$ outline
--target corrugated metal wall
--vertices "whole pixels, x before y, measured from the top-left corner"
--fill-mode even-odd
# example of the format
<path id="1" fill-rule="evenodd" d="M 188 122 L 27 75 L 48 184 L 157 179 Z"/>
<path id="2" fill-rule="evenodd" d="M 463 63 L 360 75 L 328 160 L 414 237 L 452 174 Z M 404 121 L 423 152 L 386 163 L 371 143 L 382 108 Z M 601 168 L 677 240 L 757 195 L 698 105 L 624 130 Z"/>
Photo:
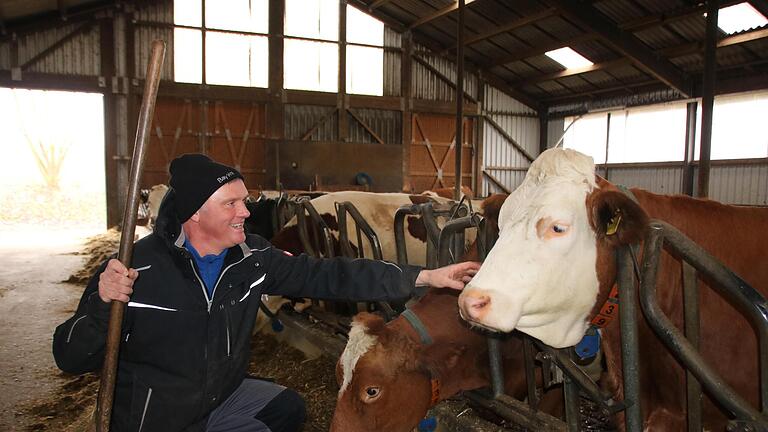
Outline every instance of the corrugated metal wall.
<path id="1" fill-rule="evenodd" d="M 736 163 L 728 166 L 716 165 L 711 167 L 710 176 L 710 198 L 724 203 L 748 205 L 757 205 L 764 206 L 768 205 L 768 163 L 754 164 Z"/>
<path id="2" fill-rule="evenodd" d="M 516 141 L 528 154 L 535 158 L 538 154 L 539 144 L 539 121 L 537 117 L 530 117 L 525 115 L 535 115 L 536 111 L 519 102 L 508 95 L 489 85 L 483 87 L 485 105 L 483 110 L 486 115 L 502 128 L 506 134 Z M 509 190 L 514 190 L 522 182 L 527 168 L 530 164 L 529 160 L 501 133 L 487 121 L 483 123 L 483 160 L 482 169 L 501 183 Z M 484 174 L 481 189 L 482 196 L 494 193 L 504 192 Z"/>
<path id="3" fill-rule="evenodd" d="M 383 93 L 384 96 L 401 96 L 401 66 L 402 52 L 388 51 L 384 50 Z M 384 26 L 384 46 L 399 49 L 402 47 L 402 39 L 401 34 L 396 32 L 387 26 Z"/>
<path id="4" fill-rule="evenodd" d="M 337 109 L 333 107 L 329 107 L 309 105 L 285 105 L 285 117 L 284 130 L 285 138 L 289 140 L 300 140 L 311 129 L 317 125 L 317 127 L 308 139 L 312 141 L 336 141 L 338 138 L 337 117 L 338 113 L 328 114 Z M 322 119 L 322 123 L 318 124 Z"/>
<path id="5" fill-rule="evenodd" d="M 445 80 L 434 73 L 415 59 L 412 63 L 412 76 L 413 92 L 414 98 L 431 100 L 448 101 L 454 100 L 454 89 Z M 428 54 L 428 50 L 422 46 L 416 45 L 414 48 L 414 57 L 418 57 L 424 61 L 453 83 L 456 79 L 456 68 L 455 63 L 440 57 Z M 477 78 L 475 74 L 465 72 L 464 81 L 464 91 L 476 100 L 478 99 L 477 90 Z"/>
<path id="6" fill-rule="evenodd" d="M 169 28 L 147 27 L 136 27 L 134 31 L 134 40 L 135 46 L 134 53 L 134 60 L 135 68 L 134 75 L 139 78 L 145 78 L 151 50 L 151 45 L 154 40 L 158 39 L 166 41 L 166 53 L 165 60 L 162 65 L 161 78 L 163 80 L 173 81 L 174 77 L 173 72 L 174 45 L 173 40 L 173 30 Z"/>
<path id="7" fill-rule="evenodd" d="M 26 70 L 30 72 L 87 76 L 96 76 L 100 75 L 101 54 L 99 49 L 100 33 L 97 22 L 92 22 L 89 28 L 76 35 L 48 54 L 29 66 Z M 20 66 L 55 44 L 84 24 L 78 23 L 18 36 L 18 61 Z M 1 43 L 3 49 L 0 49 L 0 69 L 11 69 L 10 47 L 11 41 Z"/>
<path id="8" fill-rule="evenodd" d="M 682 193 L 682 175 L 683 171 L 682 167 L 649 167 L 615 168 L 611 167 L 608 171 L 607 179 L 613 183 L 620 184 L 630 187 L 639 187 L 658 194 L 678 194 Z M 604 176 L 605 170 L 598 166 L 597 173 Z"/>
<path id="9" fill-rule="evenodd" d="M 352 109 L 350 110 L 371 129 L 377 136 L 383 140 L 385 144 L 400 144 L 402 139 L 401 132 L 402 114 L 398 111 L 381 110 L 371 109 Z M 361 143 L 379 143 L 365 128 L 350 115 L 349 118 L 349 141 Z"/>

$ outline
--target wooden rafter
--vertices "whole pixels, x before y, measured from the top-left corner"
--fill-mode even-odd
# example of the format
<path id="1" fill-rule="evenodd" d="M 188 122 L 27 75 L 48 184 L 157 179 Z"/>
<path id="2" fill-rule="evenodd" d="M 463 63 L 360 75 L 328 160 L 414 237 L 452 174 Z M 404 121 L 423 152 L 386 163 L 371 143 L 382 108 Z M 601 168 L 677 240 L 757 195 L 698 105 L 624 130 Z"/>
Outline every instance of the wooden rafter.
<path id="1" fill-rule="evenodd" d="M 369 10 L 374 10 L 390 2 L 392 0 L 376 0 L 369 6 Z"/>
<path id="2" fill-rule="evenodd" d="M 503 56 L 497 57 L 485 66 L 490 68 L 510 63 L 543 54 L 549 51 L 576 44 L 597 38 L 598 36 L 593 33 L 586 33 L 575 37 L 564 40 L 553 41 L 549 43 L 538 45 L 529 49 L 516 52 L 507 56 Z"/>
<path id="3" fill-rule="evenodd" d="M 601 70 L 610 69 L 631 64 L 630 60 L 622 57 L 617 59 L 588 66 L 577 68 L 570 68 L 560 71 L 541 75 L 537 75 L 527 79 L 514 83 L 509 83 L 513 87 L 521 87 L 528 85 L 550 80 L 581 74 Z"/>
<path id="4" fill-rule="evenodd" d="M 691 95 L 691 84 L 685 75 L 681 72 L 669 61 L 661 58 L 629 32 L 621 29 L 593 7 L 588 5 L 565 0 L 546 0 L 550 4 L 556 6 L 564 13 L 591 31 L 599 35 L 603 41 L 624 55 L 632 59 L 635 64 L 666 84 L 687 97 Z"/>
<path id="5" fill-rule="evenodd" d="M 446 15 L 452 12 L 457 10 L 459 6 L 459 2 L 457 1 L 442 8 L 435 10 L 435 11 L 417 19 L 417 20 L 412 23 L 408 25 L 408 29 L 411 30 L 416 29 L 415 28 L 433 21 Z"/>
<path id="6" fill-rule="evenodd" d="M 763 29 L 754 30 L 741 33 L 732 36 L 724 37 L 718 40 L 717 45 L 718 48 L 739 44 L 765 38 L 768 37 L 768 29 L 762 28 Z M 666 57 L 678 57 L 695 53 L 703 52 L 704 42 L 694 42 L 691 43 L 680 45 L 659 50 L 658 53 Z"/>
<path id="7" fill-rule="evenodd" d="M 487 39 L 502 33 L 509 32 L 552 16 L 557 14 L 555 8 L 548 8 L 537 13 L 521 17 L 468 38 L 465 40 L 464 45 L 468 46 Z M 456 45 L 453 44 L 446 48 L 448 50 L 455 49 Z"/>
<path id="8" fill-rule="evenodd" d="M 686 6 L 672 11 L 660 14 L 644 16 L 640 18 L 618 24 L 619 29 L 636 32 L 674 22 L 695 16 L 701 16 L 706 10 L 707 5 L 703 2 L 699 4 Z M 720 7 L 726 7 L 741 3 L 745 0 L 730 0 L 721 2 Z"/>

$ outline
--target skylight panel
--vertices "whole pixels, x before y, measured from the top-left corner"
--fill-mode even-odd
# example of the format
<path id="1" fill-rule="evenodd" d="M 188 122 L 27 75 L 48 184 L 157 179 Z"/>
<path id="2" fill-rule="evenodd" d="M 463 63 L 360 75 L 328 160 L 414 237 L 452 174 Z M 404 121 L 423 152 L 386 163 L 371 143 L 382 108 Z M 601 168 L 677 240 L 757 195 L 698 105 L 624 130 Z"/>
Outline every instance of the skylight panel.
<path id="1" fill-rule="evenodd" d="M 740 32 L 754 28 L 765 26 L 768 22 L 768 20 L 748 3 L 744 2 L 739 4 L 719 9 L 718 15 L 718 27 L 726 33 L 731 34 Z"/>
<path id="2" fill-rule="evenodd" d="M 593 63 L 569 47 L 566 47 L 550 51 L 544 54 L 567 69 L 587 67 L 593 65 Z"/>

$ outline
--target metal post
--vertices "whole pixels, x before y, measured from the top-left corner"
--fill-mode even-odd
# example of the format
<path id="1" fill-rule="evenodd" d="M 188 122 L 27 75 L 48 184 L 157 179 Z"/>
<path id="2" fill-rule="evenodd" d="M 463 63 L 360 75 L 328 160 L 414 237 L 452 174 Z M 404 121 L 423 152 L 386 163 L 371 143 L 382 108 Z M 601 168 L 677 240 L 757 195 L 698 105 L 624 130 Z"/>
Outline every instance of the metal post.
<path id="1" fill-rule="evenodd" d="M 714 91 L 716 76 L 716 50 L 718 29 L 717 25 L 719 6 L 719 0 L 707 0 L 707 15 L 704 68 L 702 94 L 702 118 L 697 197 L 708 197 L 709 191 L 710 164 L 711 154 L 711 143 L 714 97 Z"/>
<path id="2" fill-rule="evenodd" d="M 682 263 L 683 271 L 684 320 L 685 331 L 685 335 L 693 348 L 699 350 L 700 340 L 699 290 L 696 269 L 684 260 Z M 687 412 L 689 432 L 697 432 L 702 430 L 702 398 L 701 385 L 690 370 L 686 369 Z"/>
<path id="3" fill-rule="evenodd" d="M 605 149 L 604 169 L 603 176 L 607 181 L 608 177 L 608 168 L 607 166 L 608 162 L 609 150 L 610 132 L 611 118 L 611 114 L 609 111 L 607 114 L 606 126 Z"/>
<path id="4" fill-rule="evenodd" d="M 621 348 L 624 386 L 624 396 L 626 408 L 625 415 L 625 427 L 628 432 L 639 432 L 643 430 L 642 412 L 640 404 L 638 336 L 637 313 L 637 294 L 635 289 L 632 260 L 629 247 L 622 247 L 617 252 L 617 262 L 619 293 L 621 304 L 619 310 L 621 330 Z"/>
<path id="5" fill-rule="evenodd" d="M 694 160 L 695 152 L 696 118 L 698 107 L 698 102 L 694 101 L 687 104 L 686 124 L 685 151 L 683 163 L 682 193 L 690 196 L 694 196 L 694 172 L 692 164 Z"/>
<path id="6" fill-rule="evenodd" d="M 458 0 L 457 47 L 457 56 L 456 99 L 457 106 L 456 110 L 455 161 L 455 182 L 454 199 L 458 201 L 461 195 L 462 173 L 461 167 L 463 135 L 463 104 L 464 82 L 464 18 L 465 0 Z"/>

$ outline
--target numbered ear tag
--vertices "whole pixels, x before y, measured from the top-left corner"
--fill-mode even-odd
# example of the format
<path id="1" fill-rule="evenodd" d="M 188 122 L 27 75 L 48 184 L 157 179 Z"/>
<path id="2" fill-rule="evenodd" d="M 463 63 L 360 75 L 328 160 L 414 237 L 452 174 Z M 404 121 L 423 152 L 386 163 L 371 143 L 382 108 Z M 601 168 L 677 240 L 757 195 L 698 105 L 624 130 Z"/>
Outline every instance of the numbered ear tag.
<path id="1" fill-rule="evenodd" d="M 606 235 L 610 236 L 615 234 L 617 231 L 621 222 L 622 218 L 620 211 L 621 210 L 617 210 L 613 217 L 611 219 L 609 223 L 607 228 Z"/>

